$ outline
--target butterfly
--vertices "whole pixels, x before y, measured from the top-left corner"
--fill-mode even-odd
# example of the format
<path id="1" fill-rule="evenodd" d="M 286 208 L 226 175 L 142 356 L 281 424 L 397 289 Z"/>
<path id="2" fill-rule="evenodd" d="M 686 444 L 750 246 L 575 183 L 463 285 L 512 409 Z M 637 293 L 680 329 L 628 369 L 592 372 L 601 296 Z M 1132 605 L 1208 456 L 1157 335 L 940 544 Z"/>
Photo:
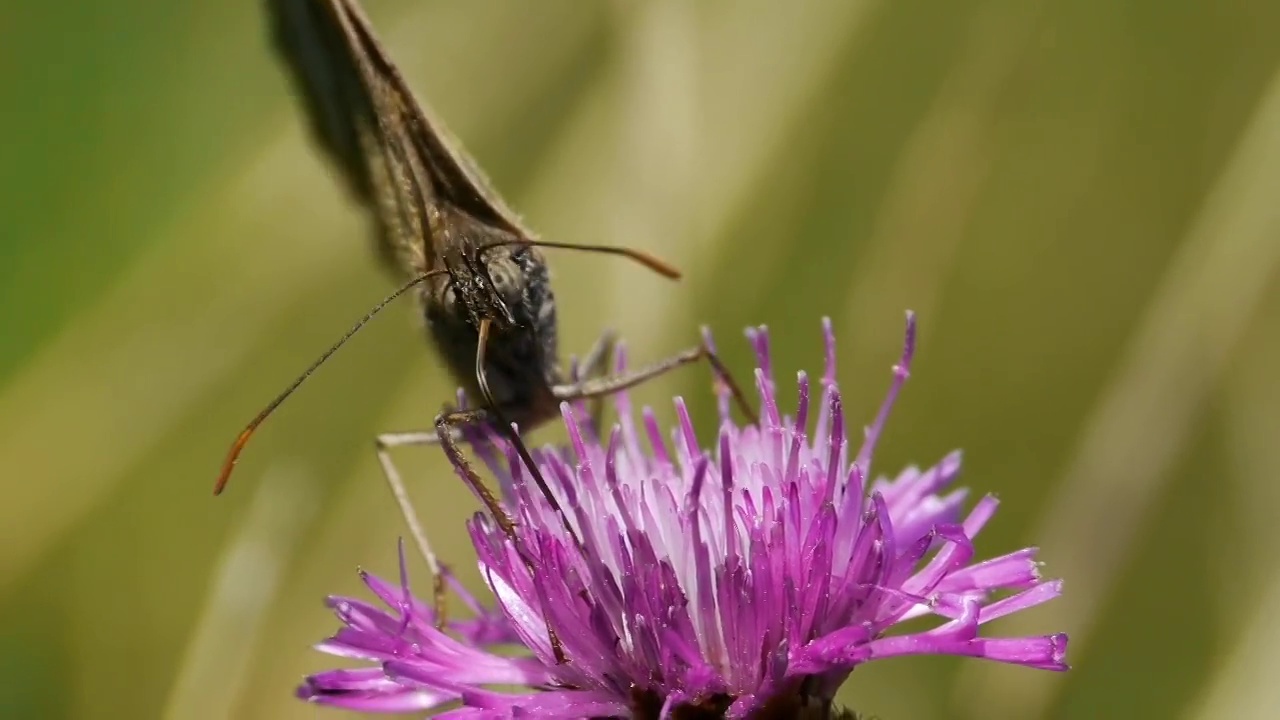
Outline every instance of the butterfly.
<path id="1" fill-rule="evenodd" d="M 543 496 L 559 507 L 516 428 L 530 430 L 558 416 L 562 402 L 601 398 L 705 358 L 751 418 L 755 413 L 710 346 L 704 343 L 647 366 L 616 375 L 605 372 L 613 344 L 612 334 L 606 331 L 584 357 L 582 372 L 565 372 L 559 360 L 556 305 L 543 249 L 558 247 L 624 256 L 674 280 L 680 272 L 653 256 L 627 248 L 552 242 L 541 239 L 509 208 L 438 118 L 414 94 L 378 39 L 368 18 L 354 0 L 266 0 L 276 50 L 287 66 L 317 141 L 375 224 L 378 250 L 390 269 L 407 281 L 366 315 L 245 427 L 229 451 L 214 491 L 221 493 L 246 443 L 266 417 L 350 337 L 391 301 L 412 289 L 419 302 L 428 338 L 466 395 L 479 401 L 474 408 L 447 407 L 435 418 L 434 431 L 387 433 L 377 437 L 378 460 L 420 549 L 438 579 L 439 566 L 418 523 L 389 452 L 392 447 L 438 443 L 498 524 L 514 538 L 514 525 L 461 450 L 463 425 L 485 424 L 508 436 Z"/>

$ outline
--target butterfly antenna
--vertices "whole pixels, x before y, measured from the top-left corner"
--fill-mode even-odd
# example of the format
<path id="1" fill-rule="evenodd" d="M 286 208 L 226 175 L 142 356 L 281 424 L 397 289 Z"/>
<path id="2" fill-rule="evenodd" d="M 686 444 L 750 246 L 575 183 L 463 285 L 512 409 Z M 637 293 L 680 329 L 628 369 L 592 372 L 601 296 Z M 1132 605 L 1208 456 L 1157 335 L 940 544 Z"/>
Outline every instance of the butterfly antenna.
<path id="1" fill-rule="evenodd" d="M 624 247 L 562 243 L 538 240 L 519 240 L 501 244 L 518 244 L 539 247 L 585 251 L 616 255 L 626 257 L 667 278 L 676 280 L 681 278 L 682 273 L 672 265 L 651 254 L 642 251 Z"/>
<path id="2" fill-rule="evenodd" d="M 345 334 L 263 409 L 239 434 L 228 452 L 214 488 L 214 495 L 221 494 L 226 485 L 243 449 L 259 426 L 305 381 L 344 344 L 385 307 L 404 293 L 429 278 L 444 273 L 444 271 L 433 271 L 416 277 L 383 299 L 350 328 Z"/>

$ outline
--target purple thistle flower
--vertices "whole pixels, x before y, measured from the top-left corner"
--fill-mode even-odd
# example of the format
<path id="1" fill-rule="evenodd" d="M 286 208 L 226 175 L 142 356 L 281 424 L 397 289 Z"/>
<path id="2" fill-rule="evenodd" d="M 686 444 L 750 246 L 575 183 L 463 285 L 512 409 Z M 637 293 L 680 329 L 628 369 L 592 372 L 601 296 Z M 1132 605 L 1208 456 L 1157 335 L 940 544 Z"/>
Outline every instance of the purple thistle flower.
<path id="1" fill-rule="evenodd" d="M 811 381 L 801 372 L 795 417 L 780 414 L 765 329 L 748 333 L 760 361 L 754 376 L 762 405 L 760 424 L 740 428 L 730 420 L 725 393 L 720 394 L 720 428 L 715 452 L 700 450 L 685 404 L 676 399 L 678 423 L 668 443 L 648 408 L 637 426 L 625 394 L 615 399 L 621 422 L 605 444 L 589 437 L 576 408 L 563 407 L 572 450 L 535 454 L 565 518 L 527 481 L 525 469 L 504 438 L 477 430 L 469 440 L 500 481 L 517 526 L 518 547 L 486 516 L 478 514 L 468 525 L 483 576 L 496 600 L 496 610 L 486 609 L 448 578 L 476 617 L 437 631 L 432 610 L 409 593 L 402 554 L 399 587 L 365 574 L 364 580 L 389 611 L 348 597 L 329 599 L 344 627 L 319 649 L 375 663 L 372 668 L 329 671 L 309 677 L 298 695 L 312 702 L 365 711 L 425 711 L 460 702 L 442 718 L 502 718 L 832 717 L 831 698 L 853 669 L 870 660 L 912 654 L 966 655 L 1042 669 L 1065 670 L 1066 635 L 1002 638 L 980 637 L 981 625 L 1057 597 L 1062 582 L 1040 580 L 1034 548 L 975 563 L 973 539 L 995 512 L 997 501 L 986 496 L 962 517 L 965 490 L 946 490 L 960 472 L 958 452 L 924 471 L 909 467 L 893 479 L 866 480 L 874 448 L 896 397 L 908 377 L 916 326 L 909 314 L 905 348 L 887 398 L 851 460 L 835 373 L 835 338 L 825 321 L 826 363 L 812 437 L 805 432 L 811 413 Z M 893 626 L 926 615 L 938 619 L 932 629 L 892 635 Z M 497 644 L 521 644 L 529 653 L 515 658 L 490 651 Z M 496 692 L 494 685 L 524 685 L 525 692 Z"/>

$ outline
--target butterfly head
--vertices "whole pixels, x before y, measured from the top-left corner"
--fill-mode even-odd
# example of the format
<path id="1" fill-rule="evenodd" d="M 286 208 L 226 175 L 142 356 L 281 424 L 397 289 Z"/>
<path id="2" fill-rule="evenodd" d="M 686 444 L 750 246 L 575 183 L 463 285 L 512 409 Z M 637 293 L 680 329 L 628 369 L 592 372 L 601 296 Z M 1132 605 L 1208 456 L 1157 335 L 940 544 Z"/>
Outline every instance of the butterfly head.
<path id="1" fill-rule="evenodd" d="M 516 315 L 525 295 L 525 276 L 515 254 L 521 247 L 510 245 L 491 245 L 482 247 L 462 248 L 455 252 L 444 254 L 447 275 L 443 276 L 438 298 L 440 310 L 444 316 L 456 320 L 464 320 L 477 329 L 482 320 L 489 319 L 497 331 L 519 324 Z"/>

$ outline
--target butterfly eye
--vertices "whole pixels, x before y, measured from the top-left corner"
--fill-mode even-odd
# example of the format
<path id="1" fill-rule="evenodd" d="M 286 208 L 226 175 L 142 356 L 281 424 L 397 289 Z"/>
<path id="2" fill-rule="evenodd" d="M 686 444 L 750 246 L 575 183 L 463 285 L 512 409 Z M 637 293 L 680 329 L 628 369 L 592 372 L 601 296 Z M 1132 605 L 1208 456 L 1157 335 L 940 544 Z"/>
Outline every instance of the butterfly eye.
<path id="1" fill-rule="evenodd" d="M 453 283 L 448 283 L 441 292 L 440 299 L 441 305 L 446 315 L 452 315 L 456 312 L 457 306 L 457 294 Z"/>
<path id="2" fill-rule="evenodd" d="M 498 264 L 490 269 L 489 274 L 492 283 L 496 291 L 505 299 L 512 300 L 520 294 L 520 284 L 517 275 L 508 267 L 504 264 Z"/>

